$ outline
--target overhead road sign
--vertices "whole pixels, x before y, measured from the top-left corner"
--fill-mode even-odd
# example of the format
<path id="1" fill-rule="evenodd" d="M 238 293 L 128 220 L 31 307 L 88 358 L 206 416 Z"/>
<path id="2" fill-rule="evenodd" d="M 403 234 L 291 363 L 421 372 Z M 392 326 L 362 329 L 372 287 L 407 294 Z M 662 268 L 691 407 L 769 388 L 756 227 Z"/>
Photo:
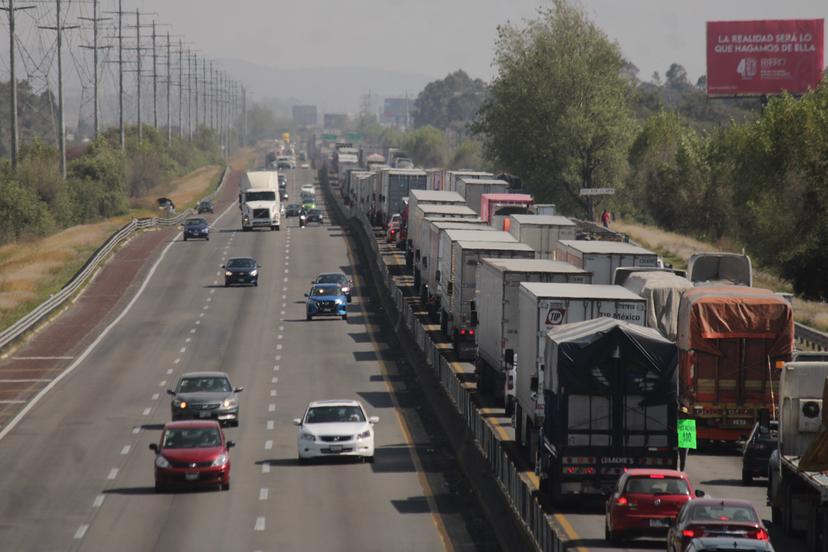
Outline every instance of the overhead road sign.
<path id="1" fill-rule="evenodd" d="M 579 194 L 581 196 L 606 195 L 615 195 L 615 188 L 581 188 Z"/>

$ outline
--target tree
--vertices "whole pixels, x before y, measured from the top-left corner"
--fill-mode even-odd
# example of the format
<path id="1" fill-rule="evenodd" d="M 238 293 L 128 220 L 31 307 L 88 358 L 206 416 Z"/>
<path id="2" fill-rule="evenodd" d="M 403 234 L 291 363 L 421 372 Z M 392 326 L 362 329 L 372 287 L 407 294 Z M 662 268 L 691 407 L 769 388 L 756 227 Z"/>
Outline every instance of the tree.
<path id="1" fill-rule="evenodd" d="M 428 84 L 415 100 L 413 114 L 416 127 L 433 126 L 437 128 L 446 129 L 454 123 L 467 124 L 475 118 L 480 107 L 486 96 L 487 88 L 484 82 L 479 79 L 471 79 L 463 70 L 458 70 L 441 80 L 434 81 Z"/>
<path id="2" fill-rule="evenodd" d="M 579 196 L 579 189 L 617 185 L 625 172 L 627 148 L 633 123 L 627 99 L 630 88 L 624 75 L 625 63 L 617 46 L 577 7 L 564 0 L 555 0 L 553 7 L 539 12 L 539 17 L 527 23 L 525 28 L 508 25 L 499 28 L 494 62 L 498 72 L 474 129 L 482 135 L 486 152 L 499 168 L 522 177 L 528 188 L 540 202 L 554 202 L 565 212 L 581 212 L 592 218 L 590 202 Z"/>
<path id="3" fill-rule="evenodd" d="M 441 167 L 445 165 L 446 149 L 445 135 L 442 131 L 431 126 L 426 126 L 406 133 L 402 141 L 403 150 L 407 152 L 412 158 L 416 165 L 426 167 Z"/>
<path id="4" fill-rule="evenodd" d="M 690 87 L 690 85 L 685 68 L 681 65 L 677 63 L 673 63 L 665 74 L 667 82 L 667 86 L 677 89 L 681 89 Z"/>

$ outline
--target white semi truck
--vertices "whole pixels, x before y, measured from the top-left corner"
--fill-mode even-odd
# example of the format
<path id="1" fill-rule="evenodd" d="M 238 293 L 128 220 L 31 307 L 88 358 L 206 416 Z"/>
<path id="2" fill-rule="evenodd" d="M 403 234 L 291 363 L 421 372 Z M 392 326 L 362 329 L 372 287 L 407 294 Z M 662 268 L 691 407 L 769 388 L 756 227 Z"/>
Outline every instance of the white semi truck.
<path id="1" fill-rule="evenodd" d="M 239 198 L 243 231 L 249 231 L 256 228 L 268 228 L 276 231 L 280 230 L 280 220 L 281 214 L 277 171 L 247 171 L 242 175 Z"/>

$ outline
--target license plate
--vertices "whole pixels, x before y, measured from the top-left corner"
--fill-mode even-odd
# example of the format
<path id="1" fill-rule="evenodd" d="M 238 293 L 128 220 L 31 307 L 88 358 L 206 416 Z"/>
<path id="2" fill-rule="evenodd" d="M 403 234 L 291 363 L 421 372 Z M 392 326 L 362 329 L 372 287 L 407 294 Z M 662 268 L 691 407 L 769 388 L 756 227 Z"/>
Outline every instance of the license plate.
<path id="1" fill-rule="evenodd" d="M 200 413 L 199 411 L 199 417 L 202 418 L 210 418 L 210 412 L 205 411 L 201 411 Z"/>
<path id="2" fill-rule="evenodd" d="M 341 452 L 342 448 L 342 445 L 331 445 L 330 447 L 330 451 L 333 452 Z"/>
<path id="3" fill-rule="evenodd" d="M 197 473 L 186 473 L 185 476 L 185 480 L 189 481 L 193 481 L 198 479 L 199 477 L 199 473 L 195 472 Z"/>
<path id="4" fill-rule="evenodd" d="M 664 527 L 668 526 L 667 522 L 665 520 L 657 519 L 651 519 L 649 523 L 651 528 L 652 527 Z"/>

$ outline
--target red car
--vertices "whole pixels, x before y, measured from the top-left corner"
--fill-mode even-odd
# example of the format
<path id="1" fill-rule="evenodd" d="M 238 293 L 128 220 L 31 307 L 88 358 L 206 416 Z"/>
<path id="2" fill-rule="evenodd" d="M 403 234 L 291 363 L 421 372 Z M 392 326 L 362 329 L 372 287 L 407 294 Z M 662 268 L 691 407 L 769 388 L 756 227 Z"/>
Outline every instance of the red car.
<path id="1" fill-rule="evenodd" d="M 639 537 L 662 537 L 667 534 L 670 524 L 670 520 L 675 518 L 682 506 L 696 496 L 704 496 L 703 491 L 694 491 L 686 475 L 680 471 L 661 469 L 630 469 L 622 474 L 606 504 L 605 538 L 613 544 L 619 544 L 622 540 Z"/>
<path id="2" fill-rule="evenodd" d="M 736 499 L 719 499 L 707 498 L 692 501 L 684 506 L 680 512 L 674 525 L 670 527 L 667 539 L 667 552 L 684 552 L 692 540 L 702 537 L 720 537 L 769 541 L 769 535 L 754 507 L 749 501 Z"/>
<path id="3" fill-rule="evenodd" d="M 172 422 L 165 425 L 158 444 L 152 443 L 148 447 L 155 452 L 155 488 L 157 492 L 162 492 L 169 488 L 191 486 L 197 487 L 212 486 L 229 491 L 231 466 L 229 449 L 235 445 L 232 441 L 227 441 L 218 421 L 209 421 L 182 421 Z"/>

